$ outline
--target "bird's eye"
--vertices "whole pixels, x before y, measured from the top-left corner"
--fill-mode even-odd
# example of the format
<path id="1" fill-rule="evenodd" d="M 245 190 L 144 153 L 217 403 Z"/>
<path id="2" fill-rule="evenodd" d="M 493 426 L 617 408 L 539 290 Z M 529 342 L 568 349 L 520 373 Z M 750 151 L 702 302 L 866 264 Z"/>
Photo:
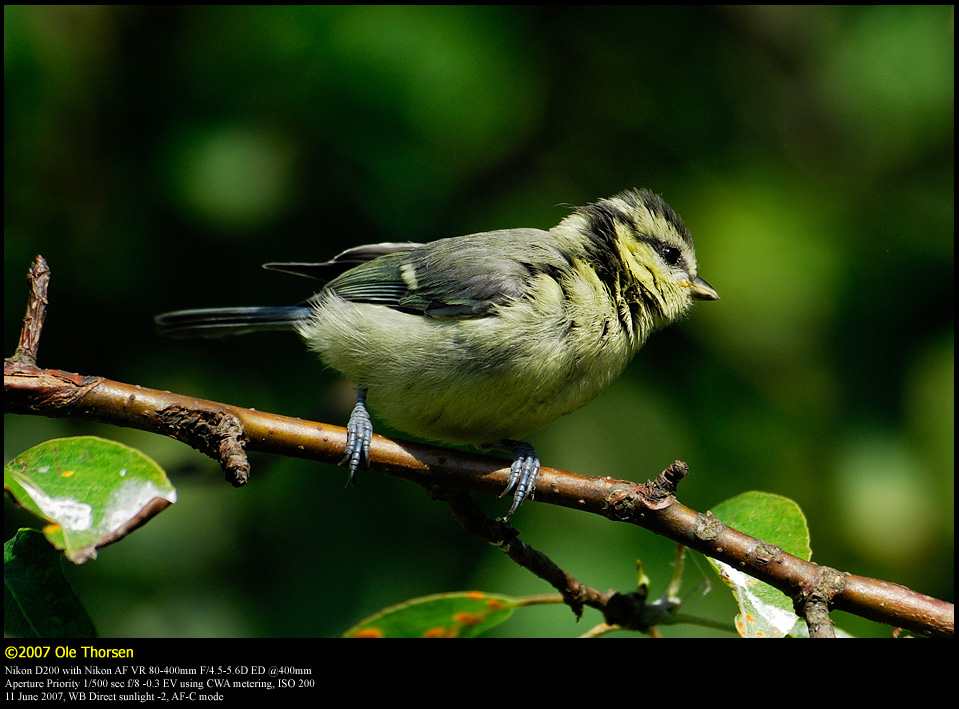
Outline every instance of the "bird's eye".
<path id="1" fill-rule="evenodd" d="M 672 266 L 677 264 L 681 257 L 681 253 L 679 249 L 667 246 L 662 249 L 662 256 L 666 263 Z"/>

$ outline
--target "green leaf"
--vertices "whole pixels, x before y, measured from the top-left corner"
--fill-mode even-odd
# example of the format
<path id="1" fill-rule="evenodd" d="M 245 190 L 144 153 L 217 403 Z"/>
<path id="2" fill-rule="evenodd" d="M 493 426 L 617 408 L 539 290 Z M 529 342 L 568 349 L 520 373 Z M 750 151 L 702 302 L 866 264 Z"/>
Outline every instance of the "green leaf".
<path id="1" fill-rule="evenodd" d="M 62 573 L 60 555 L 38 530 L 20 529 L 15 536 L 4 544 L 4 632 L 7 637 L 33 638 L 54 637 L 92 638 L 98 635 L 93 623 Z"/>
<path id="2" fill-rule="evenodd" d="M 344 633 L 342 637 L 359 638 L 396 638 L 429 637 L 436 638 L 473 637 L 506 620 L 520 603 L 509 597 L 473 591 L 432 595 L 411 600 L 386 609 L 365 619 Z"/>
<path id="3" fill-rule="evenodd" d="M 776 545 L 788 553 L 806 560 L 811 558 L 808 529 L 804 515 L 796 503 L 784 497 L 763 492 L 751 491 L 725 501 L 712 510 L 713 514 L 727 525 L 767 543 Z M 742 637 L 782 637 L 788 634 L 796 634 L 793 629 L 802 622 L 794 612 L 792 601 L 781 592 L 766 583 L 757 580 L 728 565 L 710 558 L 710 562 L 724 581 L 731 587 L 740 607 L 740 613 L 736 619 L 736 628 Z"/>
<path id="4" fill-rule="evenodd" d="M 96 557 L 96 549 L 118 540 L 176 501 L 176 491 L 161 468 L 151 459 L 136 450 L 95 436 L 49 440 L 26 451 L 8 463 L 4 471 L 4 491 L 24 508 L 51 523 L 43 530 L 49 540 L 76 564 Z"/>

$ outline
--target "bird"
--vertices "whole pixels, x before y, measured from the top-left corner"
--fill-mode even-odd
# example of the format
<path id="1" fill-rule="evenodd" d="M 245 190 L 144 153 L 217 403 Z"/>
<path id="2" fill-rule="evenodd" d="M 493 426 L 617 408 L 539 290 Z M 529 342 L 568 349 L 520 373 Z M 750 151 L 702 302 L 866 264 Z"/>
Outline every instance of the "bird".
<path id="1" fill-rule="evenodd" d="M 421 243 L 391 242 L 351 247 L 324 263 L 270 262 L 263 268 L 319 279 L 324 284 L 311 298 L 296 306 L 208 308 L 176 311 L 155 316 L 161 335 L 217 338 L 260 331 L 295 330 L 323 363 L 357 385 L 357 398 L 348 423 L 343 465 L 349 468 L 348 485 L 360 465 L 369 466 L 372 427 L 371 410 L 398 430 L 432 441 L 508 452 L 513 460 L 503 496 L 513 493 L 506 521 L 534 493 L 541 462 L 525 437 L 589 402 L 617 380 L 650 334 L 684 317 L 695 301 L 718 301 L 718 292 L 699 276 L 694 243 L 685 223 L 660 195 L 646 189 L 632 189 L 573 209 L 552 229 L 522 228 L 496 230 Z"/>

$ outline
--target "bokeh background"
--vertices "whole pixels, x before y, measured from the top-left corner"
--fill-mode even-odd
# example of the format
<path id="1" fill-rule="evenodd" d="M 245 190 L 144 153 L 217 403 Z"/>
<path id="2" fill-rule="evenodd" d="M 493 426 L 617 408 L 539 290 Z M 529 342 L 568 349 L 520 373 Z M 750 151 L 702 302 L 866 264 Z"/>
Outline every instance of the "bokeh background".
<path id="1" fill-rule="evenodd" d="M 310 281 L 259 269 L 266 260 L 323 260 L 347 247 L 374 241 L 427 240 L 495 228 L 554 225 L 575 205 L 637 186 L 657 190 L 684 218 L 696 239 L 701 272 L 723 300 L 699 305 L 685 322 L 653 337 L 618 384 L 594 403 L 531 437 L 546 466 L 643 481 L 680 457 L 692 467 L 680 499 L 700 511 L 740 492 L 756 488 L 794 498 L 808 515 L 815 561 L 952 599 L 954 583 L 954 10 L 950 7 L 197 7 L 4 7 L 4 352 L 12 354 L 24 309 L 24 275 L 35 254 L 43 253 L 54 273 L 39 364 L 331 423 L 344 423 L 353 400 L 350 386 L 319 366 L 293 335 L 265 335 L 224 342 L 162 341 L 153 333 L 153 314 L 189 306 L 292 304 L 312 294 Z M 50 437 L 94 433 L 139 447 L 166 467 L 179 489 L 179 503 L 94 562 L 66 573 L 105 636 L 332 636 L 384 606 L 425 594 L 474 588 L 517 595 L 549 592 L 548 587 L 457 527 L 445 507 L 408 484 L 367 473 L 346 491 L 342 468 L 263 455 L 253 456 L 253 481 L 243 490 L 229 488 L 215 464 L 172 440 L 128 430 L 37 417 L 5 416 L 5 457 Z M 658 595 L 669 576 L 674 545 L 647 532 L 561 509 L 527 503 L 515 519 L 525 538 L 586 584 L 628 591 L 635 585 L 635 559 L 643 558 Z M 499 630 L 503 636 L 573 636 L 600 620 L 591 610 L 579 624 L 559 606 L 522 612 Z M 730 621 L 733 603 L 700 556 L 687 565 L 688 612 Z M 840 626 L 858 635 L 888 635 L 890 629 L 838 613 Z M 5 504 L 6 536 L 23 520 Z M 479 498 L 492 514 L 504 512 L 504 501 Z M 674 628 L 668 634 L 705 634 L 696 628 Z"/>

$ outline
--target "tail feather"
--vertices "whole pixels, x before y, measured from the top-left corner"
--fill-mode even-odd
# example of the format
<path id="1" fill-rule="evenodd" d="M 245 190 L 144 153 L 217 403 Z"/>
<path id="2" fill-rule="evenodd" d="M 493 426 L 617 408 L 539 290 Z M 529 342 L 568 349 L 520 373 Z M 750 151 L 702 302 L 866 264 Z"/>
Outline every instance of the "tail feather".
<path id="1" fill-rule="evenodd" d="M 176 311 L 162 314 L 155 317 L 159 333 L 164 336 L 179 338 L 197 337 L 206 338 L 219 338 L 255 332 L 293 329 L 297 323 L 309 317 L 310 308 L 306 306 L 294 306 L 290 307 L 246 307 L 199 309 Z"/>

